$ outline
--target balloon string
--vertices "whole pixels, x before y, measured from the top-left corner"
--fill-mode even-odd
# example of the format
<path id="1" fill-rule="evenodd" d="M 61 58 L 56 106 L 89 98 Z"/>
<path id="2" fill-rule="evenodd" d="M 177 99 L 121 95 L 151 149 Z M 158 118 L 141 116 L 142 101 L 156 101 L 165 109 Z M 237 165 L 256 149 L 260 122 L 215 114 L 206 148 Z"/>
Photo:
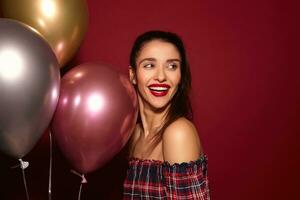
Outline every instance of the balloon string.
<path id="1" fill-rule="evenodd" d="M 21 159 L 19 159 L 20 163 L 20 167 L 22 170 L 23 179 L 25 191 L 26 193 L 27 200 L 29 200 L 29 195 L 26 181 L 25 170 L 29 165 L 29 163 L 25 161 L 24 161 Z"/>
<path id="2" fill-rule="evenodd" d="M 71 172 L 80 177 L 81 177 L 81 182 L 78 195 L 78 200 L 82 199 L 81 198 L 82 185 L 85 183 L 87 183 L 87 181 L 84 175 L 85 174 L 81 174 L 75 171 L 76 170 L 71 170 Z"/>
<path id="3" fill-rule="evenodd" d="M 81 182 L 78 195 L 78 200 L 82 199 L 81 198 L 81 194 L 82 186 L 83 183 Z"/>
<path id="4" fill-rule="evenodd" d="M 49 131 L 49 141 L 50 145 L 49 154 L 49 176 L 48 191 L 48 200 L 51 200 L 52 188 L 51 190 L 52 186 L 52 150 L 53 152 L 52 145 L 52 133 L 53 132 Z"/>

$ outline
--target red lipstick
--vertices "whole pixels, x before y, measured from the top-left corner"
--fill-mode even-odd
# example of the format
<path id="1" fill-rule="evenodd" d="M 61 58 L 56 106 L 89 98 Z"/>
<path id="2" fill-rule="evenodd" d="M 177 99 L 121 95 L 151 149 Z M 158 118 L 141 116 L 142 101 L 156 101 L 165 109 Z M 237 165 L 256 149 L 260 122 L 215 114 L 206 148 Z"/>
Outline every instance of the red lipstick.
<path id="1" fill-rule="evenodd" d="M 166 84 L 152 84 L 147 87 L 150 89 L 151 94 L 157 97 L 161 97 L 167 95 L 168 91 L 169 91 L 170 85 Z"/>

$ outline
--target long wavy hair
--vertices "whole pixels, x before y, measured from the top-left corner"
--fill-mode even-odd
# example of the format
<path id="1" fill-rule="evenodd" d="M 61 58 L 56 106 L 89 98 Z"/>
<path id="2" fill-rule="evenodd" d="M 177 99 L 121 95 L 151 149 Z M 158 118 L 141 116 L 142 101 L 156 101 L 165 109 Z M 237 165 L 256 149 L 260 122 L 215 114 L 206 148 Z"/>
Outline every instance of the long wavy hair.
<path id="1" fill-rule="evenodd" d="M 190 68 L 187 59 L 186 53 L 183 42 L 179 36 L 174 33 L 162 31 L 155 30 L 146 32 L 136 38 L 130 54 L 130 64 L 135 75 L 137 66 L 136 64 L 136 60 L 140 53 L 143 47 L 149 42 L 154 40 L 158 40 L 169 43 L 173 44 L 179 52 L 181 59 L 180 67 L 181 73 L 181 79 L 177 90 L 175 94 L 171 100 L 170 105 L 163 122 L 159 129 L 155 133 L 153 138 L 151 147 L 153 147 L 148 150 L 153 150 L 162 139 L 163 134 L 167 127 L 178 118 L 183 117 L 192 120 L 193 116 L 191 104 L 189 98 L 189 94 L 191 87 L 191 77 Z M 138 119 L 138 123 L 142 121 L 139 115 Z"/>

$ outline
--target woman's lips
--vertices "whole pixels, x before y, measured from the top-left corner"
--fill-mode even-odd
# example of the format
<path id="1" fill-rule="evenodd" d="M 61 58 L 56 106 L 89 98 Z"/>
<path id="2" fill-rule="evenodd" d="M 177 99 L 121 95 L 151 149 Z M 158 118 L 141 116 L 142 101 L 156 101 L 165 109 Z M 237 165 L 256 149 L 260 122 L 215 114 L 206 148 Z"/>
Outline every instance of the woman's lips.
<path id="1" fill-rule="evenodd" d="M 147 87 L 150 89 L 151 94 L 155 96 L 156 97 L 161 97 L 167 95 L 168 92 L 170 87 L 168 84 L 152 84 Z"/>
<path id="2" fill-rule="evenodd" d="M 169 90 L 165 91 L 159 91 L 161 92 L 150 90 L 151 94 L 157 97 L 161 97 L 167 95 L 168 91 Z"/>

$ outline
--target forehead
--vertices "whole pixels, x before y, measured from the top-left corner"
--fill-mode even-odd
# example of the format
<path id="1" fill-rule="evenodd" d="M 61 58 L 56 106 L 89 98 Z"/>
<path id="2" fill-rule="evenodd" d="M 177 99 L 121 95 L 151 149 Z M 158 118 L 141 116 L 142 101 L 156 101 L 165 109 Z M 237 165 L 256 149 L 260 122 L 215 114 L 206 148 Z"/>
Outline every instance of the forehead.
<path id="1" fill-rule="evenodd" d="M 144 44 L 140 51 L 138 56 L 137 59 L 138 60 L 148 57 L 150 58 L 163 59 L 180 59 L 180 55 L 178 50 L 174 44 L 165 41 L 159 40 L 153 40 Z"/>

